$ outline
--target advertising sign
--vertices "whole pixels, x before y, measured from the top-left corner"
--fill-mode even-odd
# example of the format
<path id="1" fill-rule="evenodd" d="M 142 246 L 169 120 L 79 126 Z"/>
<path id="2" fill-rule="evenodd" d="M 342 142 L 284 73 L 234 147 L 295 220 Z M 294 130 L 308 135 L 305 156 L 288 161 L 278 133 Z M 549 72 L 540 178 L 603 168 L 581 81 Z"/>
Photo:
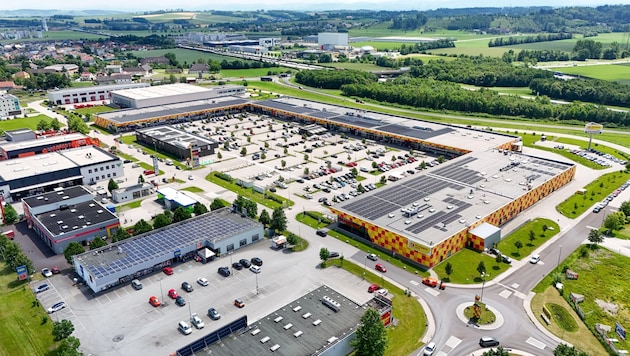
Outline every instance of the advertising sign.
<path id="1" fill-rule="evenodd" d="M 615 326 L 615 330 L 619 337 L 625 341 L 626 339 L 626 331 L 623 327 L 619 322 L 616 322 Z"/>
<path id="2" fill-rule="evenodd" d="M 603 130 L 603 125 L 598 123 L 590 122 L 585 125 L 585 133 L 588 134 L 601 134 Z"/>
<path id="3" fill-rule="evenodd" d="M 28 276 L 28 274 L 27 269 L 25 265 L 21 265 L 23 266 L 18 266 L 16 269 L 16 271 L 18 275 L 18 279 L 21 280 L 25 280 Z"/>
<path id="4" fill-rule="evenodd" d="M 155 173 L 156 177 L 159 173 L 158 160 L 157 156 L 154 156 L 153 159 L 153 169 Z"/>

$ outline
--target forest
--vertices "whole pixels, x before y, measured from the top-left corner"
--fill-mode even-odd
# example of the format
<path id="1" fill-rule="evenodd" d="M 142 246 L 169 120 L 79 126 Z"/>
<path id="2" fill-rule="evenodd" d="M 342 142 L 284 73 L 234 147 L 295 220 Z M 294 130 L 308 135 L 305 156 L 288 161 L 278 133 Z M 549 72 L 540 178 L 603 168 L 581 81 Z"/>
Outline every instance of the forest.
<path id="1" fill-rule="evenodd" d="M 591 79 L 586 80 L 582 79 L 564 80 L 552 78 L 540 78 L 534 80 L 529 84 L 529 88 L 535 93 L 548 96 L 554 98 L 570 101 L 582 101 L 617 106 L 630 107 L 630 86 L 608 81 Z"/>
<path id="2" fill-rule="evenodd" d="M 295 78 L 298 83 L 317 88 L 330 89 L 338 89 L 345 84 L 359 84 L 374 83 L 377 81 L 377 77 L 373 74 L 367 72 L 355 70 L 339 70 L 335 71 L 331 70 L 309 70 L 296 73 Z"/>

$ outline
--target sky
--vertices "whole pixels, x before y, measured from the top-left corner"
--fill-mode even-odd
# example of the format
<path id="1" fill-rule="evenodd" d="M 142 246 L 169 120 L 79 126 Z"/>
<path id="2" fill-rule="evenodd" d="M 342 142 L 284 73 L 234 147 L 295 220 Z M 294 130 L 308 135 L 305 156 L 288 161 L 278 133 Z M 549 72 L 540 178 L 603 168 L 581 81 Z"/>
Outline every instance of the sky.
<path id="1" fill-rule="evenodd" d="M 431 1 L 377 0 L 303 0 L 299 1 L 291 0 L 234 0 L 226 2 L 207 0 L 137 0 L 133 1 L 125 0 L 91 1 L 63 0 L 2 0 L 0 7 L 0 17 L 3 10 L 33 9 L 78 10 L 89 10 L 148 11 L 183 8 L 187 10 L 245 10 L 268 9 L 315 10 L 335 9 L 410 10 L 424 10 L 440 8 L 489 7 L 544 6 L 594 6 L 608 4 L 630 4 L 630 0 L 566 0 L 479 0 L 472 2 L 465 0 L 435 0 Z"/>

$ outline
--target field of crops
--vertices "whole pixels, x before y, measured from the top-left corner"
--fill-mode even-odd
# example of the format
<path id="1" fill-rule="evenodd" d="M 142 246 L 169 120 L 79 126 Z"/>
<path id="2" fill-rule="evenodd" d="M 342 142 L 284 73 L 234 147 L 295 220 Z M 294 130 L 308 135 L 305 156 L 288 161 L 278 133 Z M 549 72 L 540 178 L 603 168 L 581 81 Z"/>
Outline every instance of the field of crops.
<path id="1" fill-rule="evenodd" d="M 209 53 L 185 49 L 177 48 L 171 49 L 150 50 L 146 51 L 133 51 L 132 53 L 139 58 L 161 56 L 169 52 L 175 54 L 177 60 L 181 63 L 187 62 L 185 63 L 191 64 L 197 61 L 197 59 L 202 58 L 205 60 L 211 59 L 219 62 L 225 59 L 229 61 L 234 60 L 235 58 L 223 56 L 218 55 Z"/>
<path id="2" fill-rule="evenodd" d="M 595 65 L 582 65 L 566 67 L 562 67 L 552 68 L 555 70 L 560 71 L 566 74 L 576 75 L 599 79 L 605 80 L 622 82 L 626 84 L 630 82 L 630 66 L 621 64 L 599 64 Z"/>

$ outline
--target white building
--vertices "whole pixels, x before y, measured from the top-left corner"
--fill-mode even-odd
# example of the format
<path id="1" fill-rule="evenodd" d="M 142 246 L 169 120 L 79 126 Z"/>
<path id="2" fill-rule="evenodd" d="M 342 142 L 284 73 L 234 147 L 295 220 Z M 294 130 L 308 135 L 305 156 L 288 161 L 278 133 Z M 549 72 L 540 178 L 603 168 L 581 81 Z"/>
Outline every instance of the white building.
<path id="1" fill-rule="evenodd" d="M 110 99 L 111 91 L 118 90 L 145 87 L 149 87 L 150 83 L 130 83 L 128 84 L 103 85 L 54 90 L 48 92 L 48 98 L 50 102 L 58 105 L 82 103 L 98 101 L 105 101 Z"/>
<path id="2" fill-rule="evenodd" d="M 21 115 L 22 113 L 20 105 L 19 100 L 16 96 L 10 94 L 2 93 L 0 95 L 0 118 L 3 118 L 12 116 Z"/>
<path id="3" fill-rule="evenodd" d="M 318 33 L 318 43 L 319 47 L 323 49 L 330 48 L 337 46 L 341 46 L 345 47 L 348 46 L 348 33 Z"/>
<path id="4" fill-rule="evenodd" d="M 208 100 L 223 96 L 234 95 L 233 91 L 236 87 L 245 88 L 241 86 L 221 86 L 209 88 L 186 84 L 179 84 L 174 84 L 155 86 L 113 91 L 111 97 L 111 103 L 122 108 L 133 108 L 137 109 L 200 100 Z"/>

